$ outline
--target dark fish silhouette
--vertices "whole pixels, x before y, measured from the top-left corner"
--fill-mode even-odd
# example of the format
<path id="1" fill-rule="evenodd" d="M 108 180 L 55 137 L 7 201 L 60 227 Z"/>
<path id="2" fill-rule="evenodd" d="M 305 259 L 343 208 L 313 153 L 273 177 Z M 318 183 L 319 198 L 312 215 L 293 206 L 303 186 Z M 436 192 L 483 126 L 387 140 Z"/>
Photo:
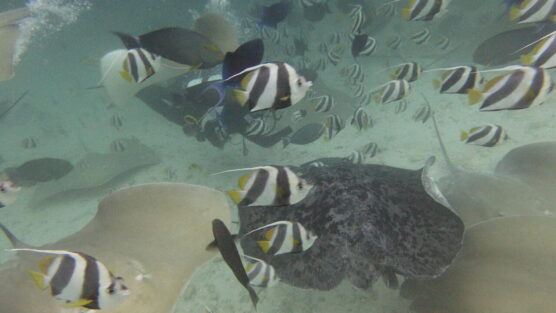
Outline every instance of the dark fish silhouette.
<path id="1" fill-rule="evenodd" d="M 282 22 L 286 18 L 289 13 L 291 9 L 291 5 L 290 0 L 284 0 L 279 2 L 278 2 L 271 5 L 263 7 L 260 21 L 258 23 L 261 28 L 265 26 L 273 28 L 276 28 L 278 23 Z"/>
<path id="2" fill-rule="evenodd" d="M 320 138 L 324 131 L 324 127 L 322 123 L 312 123 L 304 126 L 299 129 L 292 135 L 288 137 L 284 137 L 282 142 L 284 148 L 289 144 L 303 145 L 311 143 L 315 141 Z"/>

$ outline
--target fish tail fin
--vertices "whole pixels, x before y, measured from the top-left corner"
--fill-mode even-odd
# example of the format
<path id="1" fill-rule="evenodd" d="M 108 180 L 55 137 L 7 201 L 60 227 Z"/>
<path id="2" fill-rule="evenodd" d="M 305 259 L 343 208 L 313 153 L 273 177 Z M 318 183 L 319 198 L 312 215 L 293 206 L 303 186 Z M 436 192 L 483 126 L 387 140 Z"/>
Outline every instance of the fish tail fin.
<path id="1" fill-rule="evenodd" d="M 43 291 L 47 289 L 48 287 L 46 283 L 46 275 L 42 273 L 32 271 L 28 271 L 28 273 L 37 287 L 41 290 Z"/>
<path id="2" fill-rule="evenodd" d="M 127 49 L 132 49 L 141 48 L 141 45 L 139 37 L 130 35 L 122 32 L 112 31 L 112 35 L 113 34 L 119 37 L 122 42 Z"/>
<path id="3" fill-rule="evenodd" d="M 0 228 L 4 233 L 14 248 L 31 248 L 32 246 L 23 242 L 16 237 L 7 227 L 0 223 Z"/>
<path id="4" fill-rule="evenodd" d="M 243 194 L 241 190 L 232 190 L 228 191 L 225 191 L 235 204 L 239 204 L 241 201 L 243 197 Z"/>
<path id="5" fill-rule="evenodd" d="M 482 98 L 482 93 L 479 91 L 474 89 L 470 89 L 468 90 L 469 104 L 472 105 L 473 105 L 479 102 Z"/>
<path id="6" fill-rule="evenodd" d="M 409 21 L 410 17 L 410 9 L 408 8 L 403 8 L 402 11 L 402 16 L 404 20 Z"/>
<path id="7" fill-rule="evenodd" d="M 510 17 L 510 21 L 514 21 L 515 20 L 519 17 L 521 12 L 520 8 L 516 6 L 512 6 L 509 13 Z"/>
<path id="8" fill-rule="evenodd" d="M 465 131 L 461 131 L 460 135 L 460 139 L 461 141 L 465 141 L 468 137 L 468 133 Z"/>

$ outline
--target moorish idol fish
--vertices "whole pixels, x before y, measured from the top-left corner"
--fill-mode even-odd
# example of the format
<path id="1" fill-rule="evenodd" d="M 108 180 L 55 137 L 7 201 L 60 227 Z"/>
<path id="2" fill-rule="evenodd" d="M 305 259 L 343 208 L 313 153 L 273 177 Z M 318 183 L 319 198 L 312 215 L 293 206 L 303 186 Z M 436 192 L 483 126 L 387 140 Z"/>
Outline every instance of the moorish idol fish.
<path id="1" fill-rule="evenodd" d="M 556 20 L 556 0 L 525 0 L 518 6 L 515 5 L 511 7 L 510 12 L 510 20 L 519 23 L 534 23 L 550 21 L 555 22 Z"/>
<path id="2" fill-rule="evenodd" d="M 369 117 L 365 111 L 362 107 L 359 107 L 354 113 L 351 122 L 351 124 L 355 126 L 359 131 L 368 129 L 372 124 Z"/>
<path id="3" fill-rule="evenodd" d="M 391 79 L 396 80 L 405 80 L 409 82 L 413 82 L 417 80 L 421 74 L 422 70 L 421 66 L 416 62 L 409 62 L 411 63 L 406 63 L 399 65 L 393 74 L 391 75 Z"/>
<path id="4" fill-rule="evenodd" d="M 436 15 L 440 13 L 445 9 L 448 4 L 449 0 L 410 0 L 407 8 L 402 8 L 402 15 L 405 20 L 410 21 L 429 21 L 433 19 Z"/>
<path id="5" fill-rule="evenodd" d="M 325 127 L 326 135 L 325 140 L 330 140 L 336 136 L 345 126 L 345 121 L 337 114 L 331 114 L 326 117 L 323 123 L 324 127 Z"/>
<path id="6" fill-rule="evenodd" d="M 249 279 L 249 284 L 253 286 L 265 288 L 271 287 L 275 285 L 279 280 L 276 274 L 274 267 L 262 260 L 246 255 L 242 256 L 247 260 L 249 264 L 245 268 L 245 270 Z"/>
<path id="7" fill-rule="evenodd" d="M 372 37 L 367 34 L 358 34 L 353 37 L 351 51 L 353 57 L 364 56 L 370 56 L 375 52 L 376 48 L 376 40 Z"/>
<path id="8" fill-rule="evenodd" d="M 554 84 L 546 70 L 537 67 L 515 66 L 510 66 L 505 68 L 491 71 L 511 71 L 510 73 L 494 77 L 486 83 L 483 92 L 471 88 L 468 92 L 470 105 L 482 101 L 480 111 L 515 110 L 528 108 L 533 105 L 542 104 L 546 99 L 548 95 L 554 88 Z"/>
<path id="9" fill-rule="evenodd" d="M 293 172 L 289 167 L 281 166 L 262 166 L 258 167 L 231 170 L 220 173 L 249 170 L 254 172 L 242 176 L 238 182 L 239 190 L 235 190 L 227 191 L 228 194 L 235 203 L 242 206 L 274 206 L 293 205 L 303 200 L 311 190 L 313 186 Z"/>
<path id="10" fill-rule="evenodd" d="M 451 94 L 467 94 L 468 90 L 472 89 L 476 89 L 480 87 L 484 81 L 476 66 L 459 66 L 450 68 L 440 69 L 444 71 L 441 76 L 441 79 L 434 80 L 433 83 L 435 88 L 440 89 L 440 93 Z"/>
<path id="11" fill-rule="evenodd" d="M 378 93 L 375 95 L 375 99 L 379 104 L 384 104 L 400 100 L 406 97 L 410 94 L 410 87 L 409 83 L 405 80 L 393 80 L 388 82 L 381 87 L 377 90 L 372 93 Z"/>
<path id="12" fill-rule="evenodd" d="M 311 232 L 306 230 L 304 226 L 297 222 L 285 221 L 279 221 L 254 229 L 245 234 L 242 238 L 244 238 L 258 232 L 263 231 L 264 236 L 264 240 L 258 240 L 257 243 L 265 254 L 273 255 L 277 255 L 293 253 L 299 253 L 311 248 L 315 241 L 318 237 Z"/>
<path id="13" fill-rule="evenodd" d="M 130 83 L 141 83 L 156 73 L 159 69 L 161 65 L 161 57 L 153 54 L 146 50 L 141 48 L 137 48 L 129 50 L 123 62 L 122 69 L 120 72 L 121 77 L 126 81 Z"/>
<path id="14" fill-rule="evenodd" d="M 474 127 L 467 131 L 462 131 L 460 137 L 461 140 L 468 144 L 478 145 L 486 147 L 492 147 L 500 143 L 508 138 L 504 130 L 501 126 L 492 124 L 486 124 L 488 125 L 478 127 Z"/>
<path id="15" fill-rule="evenodd" d="M 30 275 L 39 289 L 44 290 L 50 287 L 52 296 L 58 299 L 69 303 L 71 307 L 81 307 L 93 310 L 103 310 L 116 306 L 121 303 L 130 292 L 126 286 L 122 277 L 115 276 L 108 270 L 106 266 L 92 256 L 83 253 L 63 250 L 49 250 L 27 249 L 22 248 L 20 249 L 10 249 L 10 251 L 17 251 L 38 253 L 52 255 L 40 261 L 41 272 L 28 271 Z"/>

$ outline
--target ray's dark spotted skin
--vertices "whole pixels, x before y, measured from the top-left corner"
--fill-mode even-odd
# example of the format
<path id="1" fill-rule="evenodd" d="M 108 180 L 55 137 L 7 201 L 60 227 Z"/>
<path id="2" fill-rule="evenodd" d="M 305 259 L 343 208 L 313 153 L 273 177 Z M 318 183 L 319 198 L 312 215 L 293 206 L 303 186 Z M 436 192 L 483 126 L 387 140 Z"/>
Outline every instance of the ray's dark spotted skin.
<path id="1" fill-rule="evenodd" d="M 239 207 L 240 235 L 258 227 L 281 220 L 297 221 L 319 237 L 308 251 L 295 254 L 286 254 L 272 257 L 264 255 L 255 242 L 247 237 L 242 241 L 244 253 L 265 260 L 275 267 L 278 277 L 284 282 L 297 287 L 324 290 L 333 289 L 345 278 L 358 288 L 369 289 L 377 279 L 384 275 L 390 286 L 398 286 L 394 273 L 411 278 L 431 278 L 443 273 L 461 248 L 464 228 L 463 222 L 454 212 L 433 200 L 425 191 L 421 182 L 421 170 L 410 170 L 378 165 L 355 165 L 340 159 L 319 159 L 325 167 L 316 167 L 305 165 L 290 168 L 315 187 L 304 200 L 294 205 L 284 206 L 271 206 Z"/>

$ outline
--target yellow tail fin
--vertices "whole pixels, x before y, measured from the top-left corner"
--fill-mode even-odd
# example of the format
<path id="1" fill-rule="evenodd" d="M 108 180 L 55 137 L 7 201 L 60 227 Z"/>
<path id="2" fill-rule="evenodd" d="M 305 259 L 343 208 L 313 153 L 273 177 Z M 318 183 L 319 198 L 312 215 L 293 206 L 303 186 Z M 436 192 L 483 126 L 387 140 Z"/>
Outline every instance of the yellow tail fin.
<path id="1" fill-rule="evenodd" d="M 129 83 L 133 82 L 132 81 L 132 78 L 130 74 L 128 72 L 124 71 L 120 71 L 119 73 L 122 78 Z"/>
<path id="2" fill-rule="evenodd" d="M 469 100 L 469 104 L 472 105 L 473 105 L 479 102 L 482 98 L 482 94 L 480 91 L 473 89 L 469 89 L 468 92 Z"/>
<path id="3" fill-rule="evenodd" d="M 28 271 L 29 274 L 33 280 L 35 284 L 40 290 L 44 290 L 48 288 L 48 287 L 45 282 L 46 276 L 45 274 L 37 272 L 32 271 Z"/>
<path id="4" fill-rule="evenodd" d="M 522 65 L 528 66 L 532 65 L 533 61 L 533 55 L 527 54 L 528 55 L 523 55 L 520 57 Z"/>
<path id="5" fill-rule="evenodd" d="M 468 133 L 465 131 L 461 131 L 460 135 L 460 139 L 461 141 L 465 141 L 468 137 Z"/>
<path id="6" fill-rule="evenodd" d="M 520 8 L 513 6 L 510 10 L 510 21 L 514 21 L 515 20 L 519 17 L 521 12 Z"/>
<path id="7" fill-rule="evenodd" d="M 405 19 L 403 20 L 409 21 L 410 17 L 410 9 L 408 8 L 403 8 L 402 11 L 402 17 Z"/>
<path id="8" fill-rule="evenodd" d="M 247 94 L 245 91 L 237 89 L 233 89 L 234 93 L 236 99 L 241 106 L 244 106 L 247 102 Z"/>
<path id="9" fill-rule="evenodd" d="M 82 307 L 93 302 L 93 300 L 87 299 L 81 299 L 75 302 L 71 302 L 67 304 L 67 307 L 70 308 L 75 308 Z"/>
<path id="10" fill-rule="evenodd" d="M 226 192 L 230 197 L 235 204 L 238 204 L 242 201 L 243 195 L 242 196 L 242 191 L 238 190 L 229 190 L 231 191 L 226 191 Z"/>

